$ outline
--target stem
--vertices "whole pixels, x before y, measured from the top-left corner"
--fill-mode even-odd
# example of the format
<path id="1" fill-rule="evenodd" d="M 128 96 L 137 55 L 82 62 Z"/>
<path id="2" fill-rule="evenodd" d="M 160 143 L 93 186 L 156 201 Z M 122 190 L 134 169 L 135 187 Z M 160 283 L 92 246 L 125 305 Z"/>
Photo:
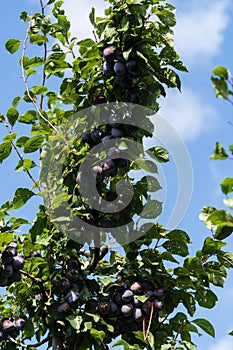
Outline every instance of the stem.
<path id="1" fill-rule="evenodd" d="M 43 58 L 44 64 L 45 64 L 47 57 L 47 42 L 45 41 L 43 45 L 44 49 L 44 54 Z M 44 86 L 45 86 L 46 76 L 45 72 L 45 68 L 43 68 L 42 78 L 42 82 L 41 85 Z M 45 7 L 43 3 L 43 0 L 40 0 L 41 9 L 42 15 L 45 15 Z M 40 100 L 40 108 L 42 111 L 43 107 L 43 104 L 44 94 L 42 94 Z M 43 34 L 46 38 L 46 33 L 47 32 L 43 31 Z"/>
<path id="2" fill-rule="evenodd" d="M 25 344 L 19 341 L 18 341 L 9 335 L 8 334 L 8 339 L 9 337 L 10 341 L 17 345 L 22 347 L 23 348 L 29 349 L 32 348 L 36 348 L 44 344 L 49 341 L 50 336 L 48 336 L 44 339 L 39 342 L 32 344 Z"/>
<path id="3" fill-rule="evenodd" d="M 22 43 L 23 43 L 23 46 L 21 60 L 21 67 L 22 77 L 26 90 L 27 95 L 29 99 L 30 99 L 38 114 L 57 134 L 58 132 L 58 131 L 54 125 L 46 118 L 45 118 L 37 104 L 35 99 L 31 96 L 28 85 L 27 78 L 25 73 L 24 62 L 25 53 L 27 48 L 27 42 L 29 38 L 30 26 L 29 24 L 29 29 L 28 27 L 27 32 L 25 38 Z"/>
<path id="4" fill-rule="evenodd" d="M 29 170 L 26 170 L 26 172 L 29 177 L 32 181 L 39 191 L 41 191 L 41 189 L 38 182 L 35 179 L 32 175 Z M 14 149 L 21 162 L 23 163 L 24 159 L 22 155 L 20 153 L 18 149 L 13 140 L 11 142 L 12 146 Z M 13 133 L 11 128 L 10 129 L 7 123 L 5 123 L 5 125 L 8 130 L 9 134 Z"/>

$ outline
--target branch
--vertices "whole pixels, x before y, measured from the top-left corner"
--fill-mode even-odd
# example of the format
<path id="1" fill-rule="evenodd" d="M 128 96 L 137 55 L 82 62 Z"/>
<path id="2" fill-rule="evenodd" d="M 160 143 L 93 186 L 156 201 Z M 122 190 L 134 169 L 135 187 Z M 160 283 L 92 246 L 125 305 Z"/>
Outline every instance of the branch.
<path id="1" fill-rule="evenodd" d="M 26 172 L 39 191 L 41 191 L 41 189 L 38 182 L 35 179 L 32 175 L 29 170 L 26 170 Z M 13 140 L 11 142 L 12 146 L 14 149 L 20 160 L 23 162 L 24 160 L 23 156 L 21 155 L 18 149 Z M 12 132 L 12 130 L 10 129 L 8 124 L 6 122 L 5 125 L 8 130 L 9 134 L 13 133 Z"/>
<path id="2" fill-rule="evenodd" d="M 27 95 L 28 97 L 31 101 L 40 117 L 57 133 L 58 133 L 58 131 L 54 125 L 46 118 L 45 118 L 37 104 L 35 100 L 31 95 L 29 89 L 27 81 L 27 78 L 25 74 L 24 62 L 25 54 L 27 47 L 27 42 L 29 38 L 30 25 L 29 23 L 29 27 L 27 30 L 26 36 L 22 43 L 23 43 L 23 46 L 21 60 L 21 65 L 22 77 L 26 90 Z"/>
<path id="3" fill-rule="evenodd" d="M 39 286 L 40 288 L 43 299 L 46 301 L 48 300 L 48 297 L 44 288 L 43 281 L 42 283 L 41 279 L 35 277 L 27 272 L 23 270 L 20 270 L 21 274 L 29 278 Z"/>
<path id="4" fill-rule="evenodd" d="M 32 348 L 36 348 L 44 344 L 48 341 L 51 336 L 52 335 L 49 335 L 44 339 L 39 342 L 32 344 L 25 344 L 8 335 L 8 337 L 10 340 L 12 342 L 17 345 L 22 347 L 23 348 L 29 349 Z"/>
<path id="5" fill-rule="evenodd" d="M 44 55 L 43 60 L 45 64 L 47 57 L 47 51 L 48 53 L 47 46 L 47 42 L 45 41 L 43 45 L 44 49 Z M 46 76 L 45 72 L 45 68 L 43 68 L 42 82 L 41 85 L 44 86 L 45 86 Z M 45 15 L 45 8 L 46 4 L 44 7 L 43 0 L 40 0 L 41 9 L 42 15 Z M 44 94 L 42 94 L 40 100 L 40 108 L 42 111 L 43 107 L 43 104 Z M 43 34 L 46 38 L 46 33 L 47 32 L 43 31 Z"/>

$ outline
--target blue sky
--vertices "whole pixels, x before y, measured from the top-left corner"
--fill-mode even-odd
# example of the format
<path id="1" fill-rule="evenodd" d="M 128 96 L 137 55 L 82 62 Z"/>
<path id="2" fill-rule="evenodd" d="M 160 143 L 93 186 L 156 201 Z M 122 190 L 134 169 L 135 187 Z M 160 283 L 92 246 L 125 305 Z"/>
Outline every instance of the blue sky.
<path id="1" fill-rule="evenodd" d="M 177 7 L 177 26 L 175 30 L 175 47 L 188 68 L 190 73 L 181 75 L 182 83 L 182 93 L 168 90 L 167 98 L 160 101 L 162 107 L 160 112 L 173 126 L 180 134 L 184 141 L 191 157 L 193 172 L 193 190 L 190 205 L 179 227 L 187 231 L 190 235 L 193 243 L 190 249 L 191 253 L 200 248 L 204 238 L 210 233 L 198 219 L 202 206 L 209 205 L 223 208 L 223 197 L 218 184 L 227 176 L 231 176 L 232 162 L 210 161 L 209 157 L 213 152 L 215 141 L 220 141 L 227 147 L 231 143 L 232 127 L 227 121 L 232 121 L 233 110 L 231 104 L 215 99 L 210 80 L 211 70 L 217 65 L 224 65 L 233 71 L 232 58 L 233 8 L 232 0 L 170 0 Z M 19 13 L 23 10 L 27 9 L 29 13 L 37 10 L 38 0 L 26 0 L 22 2 L 15 0 L 9 0 L 5 3 L 1 21 L 0 54 L 1 86 L 0 112 L 5 112 L 16 95 L 21 95 L 24 88 L 20 75 L 20 69 L 17 63 L 19 55 L 9 55 L 4 49 L 4 43 L 10 37 L 22 39 L 25 35 L 26 27 L 19 19 Z M 215 289 L 219 299 L 217 307 L 212 310 L 200 310 L 195 317 L 206 317 L 214 324 L 216 331 L 216 340 L 204 335 L 200 338 L 195 339 L 199 350 L 233 350 L 233 338 L 225 334 L 233 329 L 232 311 L 233 285 L 232 286 L 233 274 L 231 273 L 224 289 Z M 90 28 L 87 24 L 89 8 L 96 6 L 98 15 L 102 13 L 106 2 L 98 0 L 65 0 L 65 8 L 72 23 L 72 32 L 80 38 L 90 36 Z M 32 185 L 23 173 L 12 174 L 16 158 L 11 156 L 8 162 L 0 166 L 0 199 L 1 203 L 12 197 L 16 187 Z M 167 195 L 168 201 L 161 219 L 165 223 L 170 214 L 171 207 L 177 192 L 173 185 L 173 180 L 167 176 Z M 35 202 L 21 211 L 21 215 L 27 215 L 30 219 L 34 217 Z M 6 134 L 4 127 L 0 125 L 0 137 Z M 164 165 L 165 174 L 169 173 L 169 165 Z M 233 251 L 233 245 L 229 239 L 229 250 Z"/>

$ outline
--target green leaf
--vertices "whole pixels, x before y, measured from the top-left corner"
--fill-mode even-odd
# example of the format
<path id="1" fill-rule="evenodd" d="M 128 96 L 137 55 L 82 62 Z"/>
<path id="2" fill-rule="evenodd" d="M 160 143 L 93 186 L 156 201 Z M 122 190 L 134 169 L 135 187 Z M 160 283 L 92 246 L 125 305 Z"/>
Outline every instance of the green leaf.
<path id="1" fill-rule="evenodd" d="M 5 142 L 9 142 L 13 141 L 16 137 L 18 133 L 16 132 L 12 133 L 11 133 L 5 136 L 4 135 L 3 141 Z"/>
<path id="2" fill-rule="evenodd" d="M 70 323 L 73 328 L 78 331 L 79 331 L 82 323 L 83 317 L 81 316 L 72 316 L 74 315 L 70 316 L 66 317 L 66 318 Z"/>
<path id="3" fill-rule="evenodd" d="M 32 159 L 28 158 L 27 158 L 22 161 L 22 160 L 19 161 L 15 168 L 15 171 L 25 171 L 25 172 L 32 168 L 36 167 L 36 165 L 35 163 Z"/>
<path id="4" fill-rule="evenodd" d="M 220 251 L 217 253 L 217 257 L 220 263 L 224 265 L 224 266 L 228 268 L 232 268 L 233 266 L 233 254 L 229 252 Z"/>
<path id="5" fill-rule="evenodd" d="M 12 144 L 9 142 L 5 142 L 1 144 L 0 145 L 0 163 L 4 162 L 2 161 L 4 160 L 10 155 L 12 148 Z"/>
<path id="6" fill-rule="evenodd" d="M 216 147 L 215 145 L 214 154 L 209 158 L 211 159 L 220 160 L 224 160 L 228 158 L 228 154 L 227 153 L 223 147 L 221 143 L 217 142 L 216 143 Z"/>
<path id="7" fill-rule="evenodd" d="M 39 135 L 28 139 L 24 145 L 24 152 L 27 153 L 31 153 L 37 151 L 42 145 L 44 141 L 44 137 Z"/>
<path id="8" fill-rule="evenodd" d="M 95 26 L 95 9 L 93 6 L 92 9 L 89 15 L 89 18 L 92 25 Z"/>
<path id="9" fill-rule="evenodd" d="M 68 21 L 66 16 L 64 15 L 59 15 L 57 16 L 58 22 L 58 24 L 64 34 L 67 34 L 68 30 L 69 32 L 70 26 L 70 22 Z"/>
<path id="10" fill-rule="evenodd" d="M 16 108 L 14 107 L 10 107 L 7 111 L 6 115 L 7 115 L 8 120 L 11 125 L 14 126 L 15 123 L 19 115 L 19 114 Z"/>
<path id="11" fill-rule="evenodd" d="M 13 202 L 13 208 L 11 209 L 18 209 L 22 207 L 34 194 L 33 192 L 26 188 L 20 188 L 18 189 L 17 189 L 14 195 Z"/>
<path id="12" fill-rule="evenodd" d="M 160 146 L 155 146 L 157 147 L 153 147 L 146 151 L 152 152 L 154 156 L 157 161 L 162 163 L 164 162 L 168 162 L 169 160 L 169 155 L 167 151 L 167 150 Z"/>
<path id="13" fill-rule="evenodd" d="M 223 182 L 219 185 L 221 185 L 221 189 L 224 194 L 227 194 L 233 192 L 233 178 L 226 177 L 228 178 L 225 178 Z"/>
<path id="14" fill-rule="evenodd" d="M 47 41 L 47 39 L 45 35 L 41 34 L 31 34 L 30 39 L 30 43 L 32 44 L 36 44 L 40 46 L 41 45 L 45 42 Z"/>
<path id="15" fill-rule="evenodd" d="M 105 332 L 104 331 L 100 331 L 93 328 L 90 330 L 90 335 L 94 338 L 100 340 L 102 343 L 105 336 Z"/>
<path id="16" fill-rule="evenodd" d="M 144 205 L 143 210 L 140 214 L 141 217 L 143 218 L 152 219 L 157 217 L 161 214 L 162 210 L 162 205 L 163 203 L 157 200 L 150 200 Z"/>
<path id="17" fill-rule="evenodd" d="M 34 110 L 29 110 L 24 114 L 19 116 L 18 121 L 19 122 L 23 123 L 30 124 L 36 120 L 37 120 L 37 112 Z"/>
<path id="18" fill-rule="evenodd" d="M 16 52 L 17 52 L 18 48 L 19 50 L 20 44 L 20 40 L 15 39 L 11 38 L 10 40 L 9 38 L 5 44 L 5 47 L 8 52 L 12 54 Z"/>
<path id="19" fill-rule="evenodd" d="M 220 78 L 211 77 L 211 79 L 214 89 L 215 93 L 217 98 L 225 99 L 228 100 L 229 96 L 229 92 L 227 82 L 225 79 Z"/>
<path id="20" fill-rule="evenodd" d="M 192 322 L 199 326 L 202 330 L 208 334 L 213 337 L 215 337 L 215 332 L 214 328 L 211 323 L 207 320 L 202 318 L 199 318 L 192 321 Z"/>
<path id="21" fill-rule="evenodd" d="M 221 240 L 225 239 L 226 238 L 231 235 L 231 234 L 233 231 L 233 223 L 222 223 L 224 224 L 219 224 L 217 227 L 215 234 L 215 238 Z"/>
<path id="22" fill-rule="evenodd" d="M 33 86 L 32 88 L 35 95 L 39 95 L 47 93 L 49 90 L 47 87 L 43 86 Z"/>
<path id="23" fill-rule="evenodd" d="M 189 253 L 188 248 L 186 243 L 181 240 L 180 241 L 174 240 L 169 240 L 162 244 L 165 249 L 173 254 L 178 255 L 184 257 L 186 257 Z"/>
<path id="24" fill-rule="evenodd" d="M 222 66 L 216 66 L 212 71 L 213 74 L 223 79 L 228 79 L 228 71 L 226 67 Z"/>
<path id="25" fill-rule="evenodd" d="M 28 139 L 29 141 L 29 137 L 27 136 L 21 136 L 16 142 L 16 146 L 19 147 L 23 147 L 23 146 L 27 141 Z"/>

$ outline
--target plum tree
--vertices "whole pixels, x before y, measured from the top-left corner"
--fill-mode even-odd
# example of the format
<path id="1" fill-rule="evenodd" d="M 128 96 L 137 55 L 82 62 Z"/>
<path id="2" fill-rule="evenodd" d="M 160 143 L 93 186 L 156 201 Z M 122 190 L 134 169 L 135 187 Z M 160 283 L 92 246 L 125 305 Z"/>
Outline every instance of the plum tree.
<path id="1" fill-rule="evenodd" d="M 166 95 L 166 88 L 182 88 L 177 71 L 188 71 L 173 47 L 173 27 L 175 23 L 175 7 L 165 1 L 141 0 L 110 0 L 104 17 L 96 17 L 94 7 L 89 16 L 93 29 L 94 37 L 80 40 L 72 36 L 62 1 L 40 1 L 41 10 L 33 13 L 22 12 L 20 18 L 28 27 L 24 39 L 9 39 L 5 46 L 9 53 L 21 52 L 19 61 L 23 84 L 22 95 L 14 98 L 8 110 L 0 116 L 1 125 L 7 132 L 0 145 L 0 162 L 5 164 L 12 151 L 19 158 L 15 170 L 23 172 L 32 182 L 32 188 L 17 188 L 12 199 L 0 206 L 1 255 L 0 284 L 5 295 L 1 297 L 0 341 L 2 350 L 30 348 L 38 348 L 45 343 L 47 349 L 101 350 L 120 345 L 127 349 L 195 349 L 191 332 L 199 333 L 198 327 L 214 337 L 214 328 L 207 319 L 193 319 L 197 306 L 209 309 L 215 306 L 218 299 L 211 286 L 223 286 L 227 268 L 233 267 L 232 256 L 223 250 L 225 235 L 207 237 L 195 256 L 190 256 L 188 246 L 191 241 L 187 233 L 180 229 L 168 230 L 159 223 L 157 218 L 162 209 L 162 204 L 150 194 L 160 188 L 156 175 L 158 166 L 149 160 L 143 147 L 143 139 L 152 135 L 155 126 L 148 117 L 159 110 L 158 98 Z M 34 199 L 41 200 L 33 221 L 11 215 L 11 211 L 16 211 Z M 169 154 L 163 147 L 154 145 L 150 149 L 157 162 L 167 163 Z M 133 178 L 132 172 L 143 170 L 151 173 L 150 177 Z M 127 204 L 121 211 L 116 204 Z M 37 53 L 30 57 L 29 47 Z M 87 167 L 86 159 L 92 159 Z M 141 214 L 143 221 L 139 231 Z M 136 218 L 134 227 L 131 218 Z M 180 305 L 187 311 L 181 312 Z"/>

